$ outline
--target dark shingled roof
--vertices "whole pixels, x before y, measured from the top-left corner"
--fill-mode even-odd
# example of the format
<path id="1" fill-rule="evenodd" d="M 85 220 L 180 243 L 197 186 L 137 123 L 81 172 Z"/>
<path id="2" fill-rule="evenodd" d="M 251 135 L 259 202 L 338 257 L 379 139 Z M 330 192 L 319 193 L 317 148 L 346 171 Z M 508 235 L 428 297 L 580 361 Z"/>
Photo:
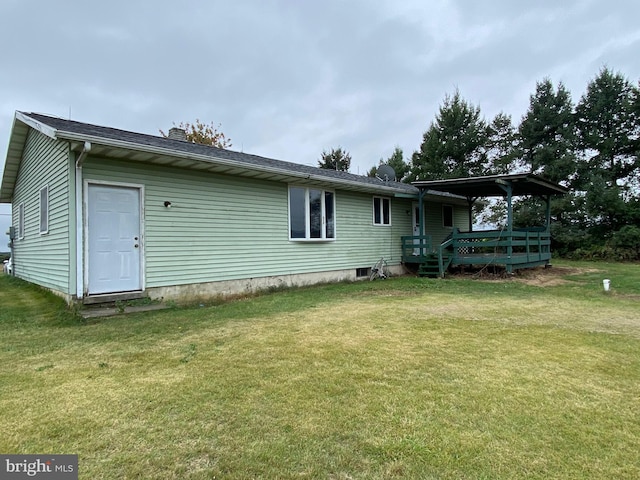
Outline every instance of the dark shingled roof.
<path id="1" fill-rule="evenodd" d="M 324 169 L 296 163 L 283 161 L 235 151 L 152 135 L 133 132 L 90 124 L 34 113 L 20 113 L 57 130 L 59 135 L 64 132 L 78 135 L 95 137 L 129 143 L 133 146 L 140 145 L 172 151 L 181 154 L 189 154 L 210 157 L 214 162 L 215 158 L 229 160 L 245 165 L 248 169 L 265 166 L 295 173 L 326 177 L 328 181 L 333 180 L 355 182 L 373 186 L 388 187 L 411 194 L 417 194 L 417 189 L 412 185 L 394 181 L 388 182 L 375 178 L 339 171 Z"/>

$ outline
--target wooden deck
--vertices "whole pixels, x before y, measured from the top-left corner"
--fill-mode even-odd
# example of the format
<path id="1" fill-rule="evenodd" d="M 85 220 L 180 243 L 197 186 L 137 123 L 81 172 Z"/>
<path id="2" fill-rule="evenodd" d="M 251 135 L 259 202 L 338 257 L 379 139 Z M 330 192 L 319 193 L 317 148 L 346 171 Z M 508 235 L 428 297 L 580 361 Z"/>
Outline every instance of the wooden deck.
<path id="1" fill-rule="evenodd" d="M 403 252 L 403 262 L 407 264 L 417 264 L 433 271 L 437 264 L 437 273 L 442 277 L 450 265 L 502 265 L 510 273 L 517 269 L 534 267 L 547 264 L 551 261 L 550 235 L 548 231 L 540 229 L 521 229 L 512 231 L 497 230 L 470 232 L 461 232 L 454 230 L 449 238 L 440 245 L 433 248 L 430 235 L 418 236 L 408 236 L 402 237 Z"/>

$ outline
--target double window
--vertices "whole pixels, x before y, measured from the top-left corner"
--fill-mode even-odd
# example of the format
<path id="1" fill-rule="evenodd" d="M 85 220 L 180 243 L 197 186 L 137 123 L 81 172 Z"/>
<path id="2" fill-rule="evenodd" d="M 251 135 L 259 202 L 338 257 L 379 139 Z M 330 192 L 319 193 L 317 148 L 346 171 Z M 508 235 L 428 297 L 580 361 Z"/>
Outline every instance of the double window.
<path id="1" fill-rule="evenodd" d="M 391 225 L 391 220 L 390 199 L 382 197 L 373 197 L 373 221 L 374 225 Z"/>
<path id="2" fill-rule="evenodd" d="M 290 239 L 295 240 L 335 240 L 335 197 L 333 192 L 305 187 L 293 187 L 289 187 L 289 217 Z"/>

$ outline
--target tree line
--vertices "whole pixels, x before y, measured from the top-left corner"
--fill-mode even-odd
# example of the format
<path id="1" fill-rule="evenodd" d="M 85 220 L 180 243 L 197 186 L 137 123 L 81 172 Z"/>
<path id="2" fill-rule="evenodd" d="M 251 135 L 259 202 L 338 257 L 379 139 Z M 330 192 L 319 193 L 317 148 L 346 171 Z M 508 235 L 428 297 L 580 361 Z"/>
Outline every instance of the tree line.
<path id="1" fill-rule="evenodd" d="M 483 117 L 479 107 L 465 100 L 457 89 L 452 95 L 446 95 L 434 119 L 424 133 L 420 147 L 406 161 L 401 148 L 396 147 L 391 156 L 369 170 L 368 175 L 375 177 L 380 164 L 393 166 L 398 181 L 433 180 L 510 173 L 531 172 L 568 187 L 571 193 L 551 200 L 551 229 L 554 251 L 562 255 L 580 258 L 600 258 L 630 260 L 640 260 L 640 87 L 633 84 L 621 73 L 604 67 L 588 84 L 585 92 L 575 104 L 569 91 L 562 82 L 555 85 L 549 77 L 537 82 L 535 92 L 530 96 L 528 109 L 516 126 L 510 116 L 501 112 L 489 121 Z M 194 124 L 182 123 L 178 126 L 186 130 L 188 141 L 228 148 L 232 143 L 214 124 L 206 125 L 197 120 Z M 514 204 L 514 225 L 519 226 L 533 226 L 544 223 L 545 207 L 537 198 L 520 197 Z M 321 153 L 318 167 L 348 172 L 352 161 L 348 150 L 338 147 Z M 482 221 L 500 226 L 505 221 L 504 202 L 497 202 L 481 214 Z"/>
<path id="2" fill-rule="evenodd" d="M 640 89 L 618 72 L 604 67 L 588 84 L 585 92 L 575 105 L 568 89 L 561 82 L 556 85 L 548 78 L 537 82 L 535 92 L 530 96 L 529 107 L 517 126 L 509 116 L 501 112 L 489 121 L 483 118 L 479 107 L 467 102 L 458 91 L 445 97 L 434 119 L 424 133 L 420 147 L 405 162 L 402 151 L 398 146 L 389 158 L 379 162 L 391 165 L 400 181 L 433 180 L 519 172 L 531 172 L 568 187 L 571 193 L 551 200 L 552 221 L 551 230 L 555 251 L 567 257 L 640 260 Z M 531 226 L 544 223 L 545 207 L 539 199 L 522 197 L 514 204 L 514 223 L 518 226 Z M 483 217 L 485 221 L 500 225 L 504 220 L 504 204 L 498 201 Z M 373 167 L 368 174 L 375 177 L 377 167 Z"/>

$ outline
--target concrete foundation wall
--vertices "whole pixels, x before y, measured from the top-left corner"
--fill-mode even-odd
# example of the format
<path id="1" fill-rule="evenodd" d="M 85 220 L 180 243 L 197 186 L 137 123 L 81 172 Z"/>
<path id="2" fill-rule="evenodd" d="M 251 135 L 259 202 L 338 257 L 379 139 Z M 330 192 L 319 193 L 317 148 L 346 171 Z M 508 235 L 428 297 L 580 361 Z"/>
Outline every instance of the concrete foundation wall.
<path id="1" fill-rule="evenodd" d="M 180 303 L 190 303 L 209 299 L 231 297 L 237 295 L 249 294 L 272 289 L 348 281 L 364 280 L 368 281 L 368 277 L 356 277 L 356 269 L 323 272 L 275 276 L 244 279 L 162 287 L 148 288 L 146 292 L 151 299 L 163 301 L 174 301 Z M 400 275 L 405 273 L 404 267 L 401 265 L 389 266 L 390 275 Z"/>

